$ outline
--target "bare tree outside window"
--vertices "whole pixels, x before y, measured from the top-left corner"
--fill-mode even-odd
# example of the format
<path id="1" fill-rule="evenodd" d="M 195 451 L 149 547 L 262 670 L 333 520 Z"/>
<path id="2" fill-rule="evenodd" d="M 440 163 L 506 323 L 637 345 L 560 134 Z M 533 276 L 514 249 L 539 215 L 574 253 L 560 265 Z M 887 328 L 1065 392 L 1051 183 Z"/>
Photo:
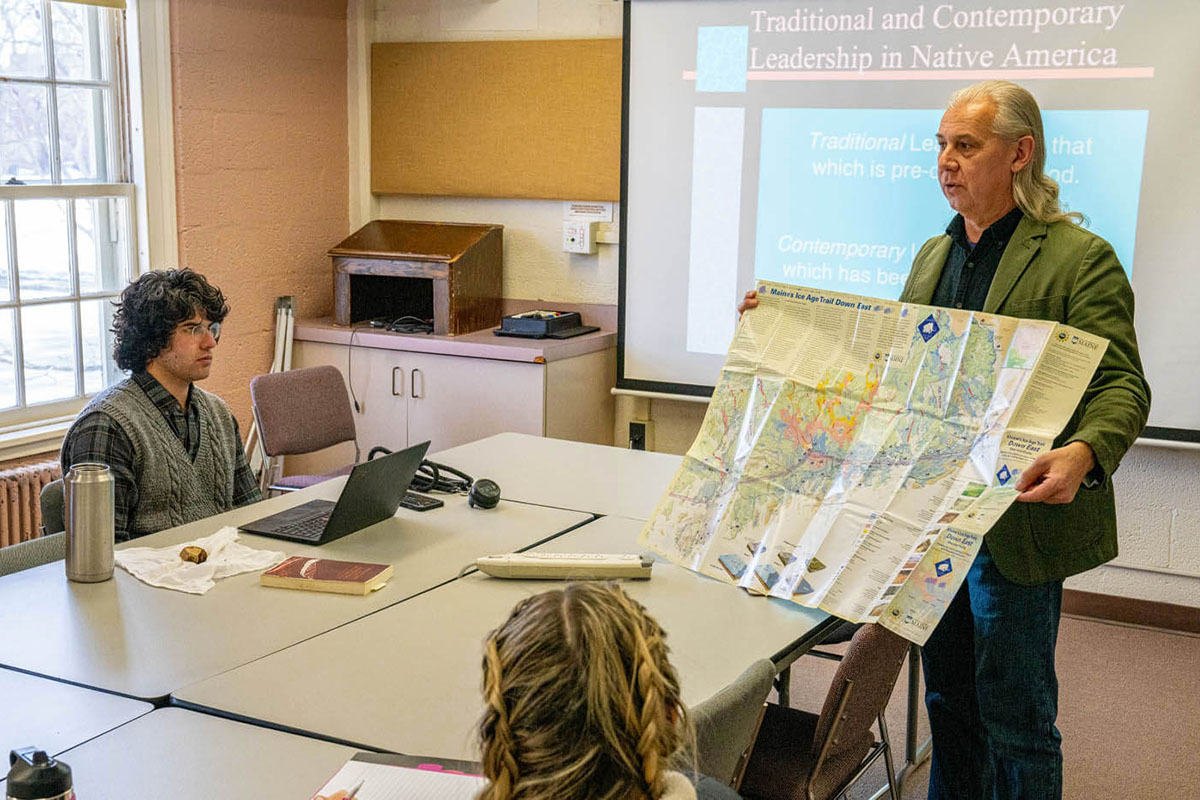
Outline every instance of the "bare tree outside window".
<path id="1" fill-rule="evenodd" d="M 48 0 L 0 0 L 0 427 L 69 412 L 69 405 L 116 382 L 121 376 L 110 354 L 113 300 L 130 279 L 133 266 L 133 186 L 126 156 L 129 124 L 118 112 L 127 108 L 124 64 L 119 63 L 125 13 L 95 6 Z"/>

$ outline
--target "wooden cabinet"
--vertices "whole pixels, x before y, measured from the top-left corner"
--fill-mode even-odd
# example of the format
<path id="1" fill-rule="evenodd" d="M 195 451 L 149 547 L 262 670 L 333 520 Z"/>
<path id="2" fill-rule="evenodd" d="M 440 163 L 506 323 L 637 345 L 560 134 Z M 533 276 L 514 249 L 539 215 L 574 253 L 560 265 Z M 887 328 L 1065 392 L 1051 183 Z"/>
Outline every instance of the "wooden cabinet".
<path id="1" fill-rule="evenodd" d="M 349 333 L 343 330 L 347 344 L 298 339 L 294 344 L 292 368 L 331 365 L 340 370 L 357 403 L 355 421 L 363 459 L 374 445 L 394 450 L 428 440 L 432 453 L 502 432 L 516 432 L 611 445 L 613 404 L 610 392 L 615 380 L 615 351 L 612 345 L 542 361 L 545 357 L 505 345 L 494 351 L 521 357 L 517 360 L 411 351 L 397 348 L 413 340 L 376 333 L 356 333 L 354 347 L 349 346 Z M 348 443 L 311 455 L 287 457 L 285 469 L 289 474 L 327 472 L 353 460 L 353 449 Z M 333 338 L 324 328 L 320 336 Z"/>

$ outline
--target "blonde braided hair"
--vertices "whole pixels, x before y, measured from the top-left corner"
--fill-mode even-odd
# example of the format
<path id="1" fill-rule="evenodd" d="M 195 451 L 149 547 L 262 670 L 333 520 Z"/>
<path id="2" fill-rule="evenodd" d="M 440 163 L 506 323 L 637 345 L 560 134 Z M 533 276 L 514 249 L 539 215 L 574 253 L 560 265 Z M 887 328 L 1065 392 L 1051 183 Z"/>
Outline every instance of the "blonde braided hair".
<path id="1" fill-rule="evenodd" d="M 488 762 L 485 766 L 485 771 L 493 781 L 496 798 L 510 797 L 519 777 L 517 761 L 513 758 L 507 708 L 502 694 L 500 677 L 502 673 L 499 651 L 493 638 L 488 641 L 485 653 L 484 696 L 488 709 L 484 724 L 489 726 L 492 738 L 497 746 L 487 752 Z"/>
<path id="2" fill-rule="evenodd" d="M 483 663 L 483 691 L 486 708 L 478 729 L 487 785 L 480 795 L 481 800 L 656 800 L 664 791 L 665 772 L 682 751 L 690 753 L 694 739 L 661 627 L 643 608 L 614 584 L 582 582 L 522 600 L 486 642 Z"/>
<path id="3" fill-rule="evenodd" d="M 629 694 L 631 703 L 636 695 L 642 698 L 641 712 L 638 719 L 638 737 L 637 750 L 642 762 L 642 774 L 650 797 L 657 798 L 663 793 L 659 738 L 672 728 L 664 688 L 670 683 L 657 665 L 666 662 L 666 648 L 659 627 L 644 611 L 622 592 L 616 599 L 640 624 L 633 624 L 633 637 L 636 648 L 633 673 L 636 677 L 636 691 Z"/>

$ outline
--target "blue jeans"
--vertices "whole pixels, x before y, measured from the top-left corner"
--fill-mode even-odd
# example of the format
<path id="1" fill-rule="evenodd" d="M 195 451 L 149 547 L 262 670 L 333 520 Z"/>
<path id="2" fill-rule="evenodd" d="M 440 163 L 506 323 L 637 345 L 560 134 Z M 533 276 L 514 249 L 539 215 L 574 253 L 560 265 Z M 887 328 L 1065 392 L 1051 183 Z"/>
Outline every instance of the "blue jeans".
<path id="1" fill-rule="evenodd" d="M 1058 800 L 1062 793 L 1061 737 L 1055 726 L 1058 687 L 1054 663 L 1062 594 L 1061 580 L 1027 588 L 1009 581 L 1000 574 L 984 543 L 961 588 L 923 649 L 926 702 L 933 740 L 928 800 Z"/>

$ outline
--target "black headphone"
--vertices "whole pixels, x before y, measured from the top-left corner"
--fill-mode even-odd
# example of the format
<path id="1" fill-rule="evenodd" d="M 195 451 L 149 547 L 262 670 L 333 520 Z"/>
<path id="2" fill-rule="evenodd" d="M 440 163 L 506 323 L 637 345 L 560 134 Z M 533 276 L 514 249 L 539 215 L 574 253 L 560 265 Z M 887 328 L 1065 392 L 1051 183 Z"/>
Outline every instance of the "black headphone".
<path id="1" fill-rule="evenodd" d="M 476 480 L 469 475 L 452 467 L 427 460 L 423 460 L 419 466 L 410 487 L 414 491 L 428 493 L 437 492 L 451 494 L 467 494 L 469 504 L 472 508 L 489 509 L 497 506 L 501 498 L 500 488 L 494 480 L 483 478 Z M 368 460 L 381 453 L 386 454 L 392 452 L 385 447 L 373 447 L 368 454 Z"/>
<path id="2" fill-rule="evenodd" d="M 481 478 L 472 483 L 468 492 L 468 502 L 471 507 L 487 509 L 496 507 L 500 499 L 500 488 L 495 481 L 485 478 Z"/>

